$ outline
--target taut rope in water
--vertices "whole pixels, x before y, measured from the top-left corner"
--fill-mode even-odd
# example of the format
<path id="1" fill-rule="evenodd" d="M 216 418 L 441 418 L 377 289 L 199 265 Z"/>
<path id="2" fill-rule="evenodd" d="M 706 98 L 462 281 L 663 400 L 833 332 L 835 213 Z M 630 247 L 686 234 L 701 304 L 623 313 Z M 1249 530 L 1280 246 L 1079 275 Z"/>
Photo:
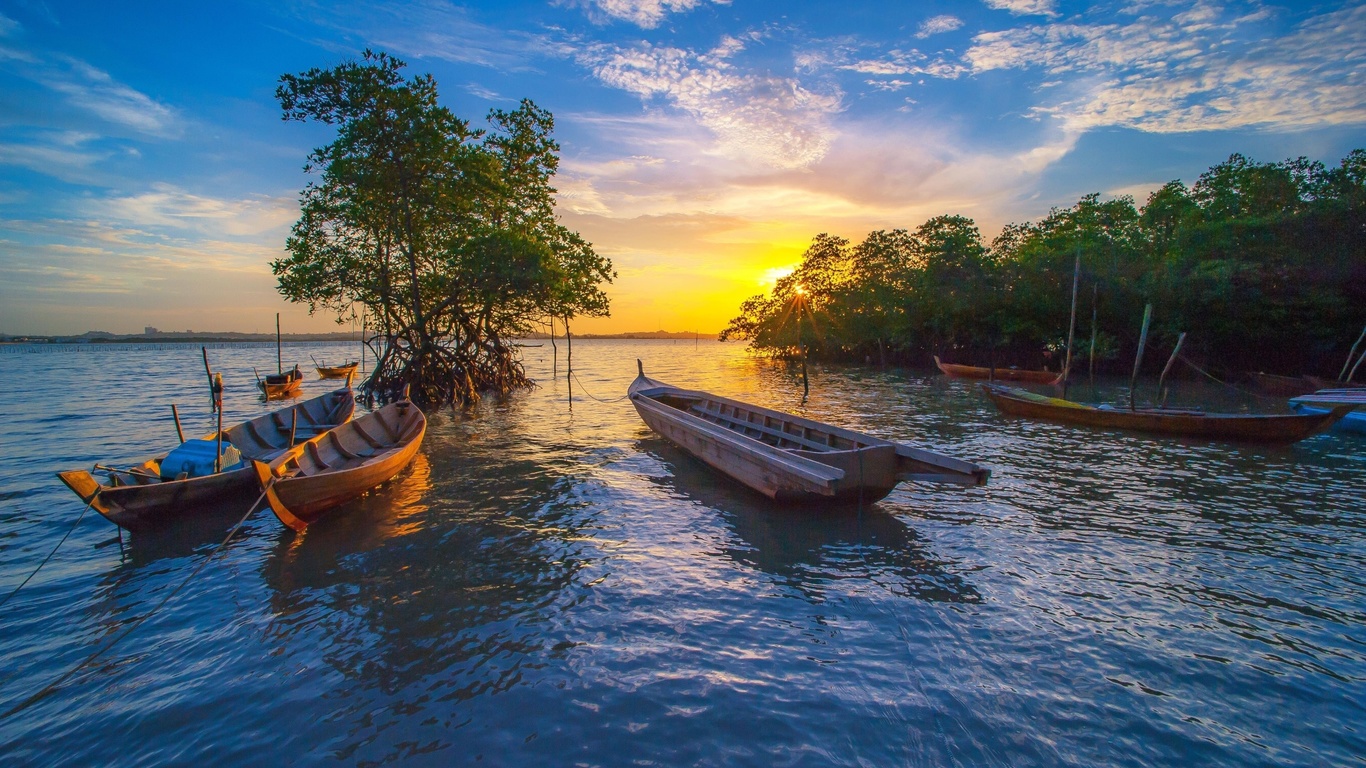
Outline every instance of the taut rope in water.
<path id="1" fill-rule="evenodd" d="M 144 615 L 135 619 L 122 631 L 51 683 L 2 714 L 0 719 L 6 719 L 28 708 L 54 691 L 78 672 L 111 648 L 161 609 L 214 559 L 226 546 L 267 495 L 268 485 L 239 521 L 233 527 L 221 543 L 183 580 L 154 607 Z"/>
<path id="2" fill-rule="evenodd" d="M 604 400 L 593 395 L 586 389 L 578 379 L 577 375 L 571 371 L 570 375 L 575 383 L 577 383 L 582 392 L 591 399 L 601 403 L 613 403 L 627 399 L 629 395 L 622 396 L 608 400 Z"/>
<path id="3" fill-rule="evenodd" d="M 28 583 L 51 559 L 83 519 L 84 515 L 91 507 L 99 494 L 96 492 L 87 503 L 73 524 L 47 557 L 11 592 L 0 602 L 0 606 L 4 605 Z"/>

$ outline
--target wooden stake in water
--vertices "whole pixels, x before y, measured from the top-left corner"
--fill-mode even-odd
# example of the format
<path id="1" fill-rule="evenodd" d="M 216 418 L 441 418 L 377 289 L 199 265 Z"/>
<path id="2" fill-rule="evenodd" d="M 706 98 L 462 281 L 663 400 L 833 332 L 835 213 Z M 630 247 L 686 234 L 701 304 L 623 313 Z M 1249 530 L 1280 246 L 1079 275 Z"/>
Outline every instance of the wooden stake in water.
<path id="1" fill-rule="evenodd" d="M 1361 334 L 1353 345 L 1338 377 L 1338 381 L 1350 381 L 1350 378 L 1344 379 L 1348 372 L 1348 368 L 1352 363 L 1358 347 L 1366 337 L 1366 327 L 1364 327 Z M 1352 371 L 1355 372 L 1356 366 L 1352 366 Z M 1366 352 L 1364 352 L 1362 357 L 1366 357 Z M 1356 364 L 1360 366 L 1360 359 Z"/>
<path id="2" fill-rule="evenodd" d="M 568 316 L 564 320 L 565 325 L 567 350 L 567 358 L 566 362 L 567 370 L 566 379 L 567 383 L 569 407 L 572 409 L 572 335 L 569 328 Z"/>
<path id="3" fill-rule="evenodd" d="M 1182 332 L 1169 359 L 1160 376 L 1158 389 L 1161 394 L 1161 407 L 1165 407 L 1167 398 L 1167 392 L 1164 387 L 1164 382 L 1167 375 L 1172 368 L 1178 356 L 1187 334 Z"/>
<path id="4" fill-rule="evenodd" d="M 1065 362 L 1063 370 L 1063 399 L 1067 399 L 1067 393 L 1070 376 L 1075 325 L 1080 267 L 1080 248 L 1075 260 L 1068 335 Z"/>
<path id="5" fill-rule="evenodd" d="M 1090 386 L 1094 391 L 1094 373 L 1095 353 L 1097 337 L 1097 305 L 1098 285 L 1093 282 L 1093 293 L 1091 335 L 1090 349 L 1088 357 Z"/>
<path id="6" fill-rule="evenodd" d="M 281 342 L 280 319 L 280 313 L 277 313 L 276 317 L 277 335 L 277 373 L 283 373 L 282 362 Z"/>
<path id="7" fill-rule="evenodd" d="M 1145 306 L 1145 310 L 1133 373 L 1131 378 L 1130 397 L 1130 405 L 1131 411 L 1135 410 L 1135 394 L 1136 380 L 1138 375 L 1142 360 L 1152 312 L 1152 304 L 1150 303 Z"/>
<path id="8" fill-rule="evenodd" d="M 221 461 L 223 436 L 222 425 L 222 397 L 223 385 L 221 373 L 214 376 L 215 401 L 217 410 L 216 451 L 214 467 L 215 474 L 222 470 Z"/>
<path id="9" fill-rule="evenodd" d="M 213 374 L 210 368 L 206 348 L 202 346 L 201 349 L 206 374 L 210 388 L 211 400 L 211 405 L 216 408 L 216 404 L 217 400 L 214 396 L 213 390 L 214 386 Z"/>
<path id="10" fill-rule="evenodd" d="M 178 414 L 177 406 L 173 403 L 171 407 L 176 430 L 179 440 L 182 445 L 185 441 L 181 424 Z"/>

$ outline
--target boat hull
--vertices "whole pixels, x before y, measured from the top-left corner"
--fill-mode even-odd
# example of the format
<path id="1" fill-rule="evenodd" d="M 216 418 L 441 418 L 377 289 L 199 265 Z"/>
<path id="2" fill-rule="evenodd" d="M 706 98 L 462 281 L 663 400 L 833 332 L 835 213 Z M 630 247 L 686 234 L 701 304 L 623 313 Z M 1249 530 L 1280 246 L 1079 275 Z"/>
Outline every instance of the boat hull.
<path id="1" fill-rule="evenodd" d="M 938 357 L 934 356 L 935 365 L 946 375 L 957 378 L 988 379 L 1057 385 L 1062 384 L 1063 374 L 1047 371 L 1024 370 L 1009 368 L 989 368 L 943 363 Z"/>
<path id="2" fill-rule="evenodd" d="M 827 424 L 707 393 L 680 389 L 645 377 L 643 371 L 628 390 L 632 403 L 647 426 L 670 443 L 745 487 L 783 504 L 838 504 L 869 503 L 883 498 L 903 480 L 926 480 L 967 485 L 985 484 L 990 472 L 976 465 Z"/>
<path id="3" fill-rule="evenodd" d="M 320 379 L 343 379 L 355 374 L 358 369 L 359 363 L 351 363 L 351 364 L 339 366 L 315 366 Z"/>
<path id="4" fill-rule="evenodd" d="M 1347 414 L 1341 419 L 1332 425 L 1331 431 L 1366 435 L 1366 412 L 1354 411 Z M 1296 403 L 1291 406 L 1298 413 L 1309 415 L 1325 415 L 1330 413 L 1329 409 L 1313 407 Z"/>
<path id="5" fill-rule="evenodd" d="M 1148 409 L 1129 410 L 1102 408 L 1037 396 L 1030 393 L 984 383 L 981 388 L 1002 413 L 1007 415 L 1050 420 L 1093 427 L 1212 439 L 1279 444 L 1293 443 L 1326 430 L 1347 411 L 1341 409 L 1320 415 L 1252 415 L 1159 411 Z"/>
<path id="6" fill-rule="evenodd" d="M 110 472 L 111 481 L 102 484 L 89 470 L 60 471 L 57 476 L 85 502 L 116 525 L 135 532 L 166 527 L 187 516 L 210 516 L 218 514 L 242 514 L 261 491 L 255 472 L 249 467 L 180 480 L 163 480 L 159 478 L 163 454 L 145 460 L 134 466 Z M 354 392 L 343 388 L 241 423 L 224 431 L 224 443 L 234 445 L 246 459 L 272 459 L 290 448 L 291 434 L 300 439 L 312 437 L 350 419 L 355 407 Z M 205 439 L 215 439 L 215 433 Z"/>
<path id="7" fill-rule="evenodd" d="M 301 532 L 336 507 L 360 496 L 392 478 L 410 464 L 420 448 L 425 433 L 426 421 L 420 410 L 408 401 L 391 404 L 298 445 L 268 464 L 259 461 L 255 465 L 255 474 L 270 506 L 282 523 Z"/>

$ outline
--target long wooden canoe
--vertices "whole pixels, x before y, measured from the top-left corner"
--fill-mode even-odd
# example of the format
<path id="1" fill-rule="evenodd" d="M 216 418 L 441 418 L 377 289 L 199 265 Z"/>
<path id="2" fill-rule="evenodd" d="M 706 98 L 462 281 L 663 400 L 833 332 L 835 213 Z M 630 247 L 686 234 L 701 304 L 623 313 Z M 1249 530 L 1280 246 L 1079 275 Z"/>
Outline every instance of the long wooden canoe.
<path id="1" fill-rule="evenodd" d="M 1044 419 L 1089 426 L 1216 439 L 1285 444 L 1292 443 L 1326 430 L 1350 410 L 1351 406 L 1343 406 L 1321 415 L 1248 415 L 1165 409 L 1142 408 L 1133 410 L 1116 407 L 1082 404 L 996 384 L 981 384 L 981 388 L 1003 414 Z"/>
<path id="2" fill-rule="evenodd" d="M 338 366 L 334 366 L 314 365 L 317 371 L 320 379 L 341 379 L 351 377 L 357 372 L 359 365 L 359 361 L 351 361 Z"/>
<path id="3" fill-rule="evenodd" d="M 1354 387 L 1340 387 L 1332 389 L 1323 389 L 1310 394 L 1290 399 L 1291 406 L 1297 413 L 1308 414 L 1327 414 L 1333 407 L 1346 406 L 1355 408 L 1333 426 L 1334 431 L 1366 434 L 1366 388 Z"/>
<path id="4" fill-rule="evenodd" d="M 266 400 L 283 399 L 298 395 L 303 381 L 303 375 L 296 364 L 292 370 L 277 374 L 272 374 L 267 376 L 258 383 Z"/>
<path id="5" fill-rule="evenodd" d="M 361 495 L 392 478 L 409 464 L 421 446 L 427 422 L 420 409 L 406 399 L 385 406 L 298 445 L 270 461 L 254 461 L 253 465 L 260 488 L 265 489 L 268 503 L 279 519 L 290 528 L 301 531 L 321 517 L 324 512 Z"/>
<path id="6" fill-rule="evenodd" d="M 939 482 L 970 486 L 986 484 L 990 471 L 976 464 L 790 414 L 699 391 L 686 390 L 646 377 L 638 360 L 639 375 L 628 388 L 629 397 L 644 422 L 660 436 L 734 480 L 780 503 L 871 503 L 884 497 L 899 483 L 906 480 Z"/>
<path id="7" fill-rule="evenodd" d="M 1063 373 L 1057 372 L 1029 370 L 1010 368 L 995 368 L 994 378 L 998 380 L 1027 382 L 1060 385 L 1063 380 Z M 933 358 L 936 365 L 945 375 L 958 378 L 993 379 L 993 369 L 989 368 L 943 363 L 937 355 Z"/>
<path id="8" fill-rule="evenodd" d="M 1294 397 L 1312 392 L 1319 388 L 1309 376 L 1293 377 L 1261 372 L 1247 372 L 1245 376 L 1253 387 L 1264 394 L 1287 397 Z"/>
<path id="9" fill-rule="evenodd" d="M 250 420 L 223 431 L 224 443 L 239 451 L 244 461 L 239 467 L 197 477 L 162 480 L 162 464 L 170 451 L 129 467 L 109 469 L 96 464 L 96 470 L 109 475 L 103 484 L 89 471 L 75 470 L 58 473 L 59 478 L 79 496 L 113 523 L 131 531 L 146 530 L 167 524 L 187 515 L 243 512 L 260 491 L 256 476 L 249 464 L 250 460 L 268 460 L 288 451 L 292 434 L 295 440 L 311 438 L 349 420 L 355 408 L 354 392 L 348 388 L 331 392 Z M 217 441 L 217 433 L 210 433 L 202 439 Z"/>

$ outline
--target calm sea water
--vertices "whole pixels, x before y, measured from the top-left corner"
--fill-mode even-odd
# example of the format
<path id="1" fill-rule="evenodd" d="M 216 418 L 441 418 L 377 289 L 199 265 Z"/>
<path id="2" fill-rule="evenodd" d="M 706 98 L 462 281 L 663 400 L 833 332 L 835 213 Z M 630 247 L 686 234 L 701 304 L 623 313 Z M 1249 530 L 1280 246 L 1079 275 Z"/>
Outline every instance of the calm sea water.
<path id="1" fill-rule="evenodd" d="M 716 342 L 577 341 L 573 400 L 549 344 L 524 350 L 540 388 L 463 413 L 434 413 L 421 455 L 404 475 L 297 536 L 262 512 L 185 589 L 91 667 L 33 706 L 0 722 L 0 761 L 7 765 L 974 765 L 1337 765 L 1366 763 L 1366 439 L 1323 435 L 1285 449 L 1144 437 L 1003 418 L 970 385 L 924 371 L 815 367 L 806 403 L 795 371 Z M 0 598 L 9 593 L 65 535 L 83 506 L 53 472 L 144 458 L 175 441 L 169 406 L 178 402 L 189 433 L 208 428 L 208 401 L 198 346 L 0 348 Z M 995 473 L 986 489 L 904 485 L 876 506 L 837 513 L 780 510 L 723 480 L 650 433 L 622 396 L 640 357 L 652 377 L 789 410 L 984 463 Z M 0 610 L 0 709 L 18 704 L 159 603 L 215 549 L 235 520 L 209 520 L 119 542 L 114 526 L 91 512 L 37 577 Z M 262 414 L 250 369 L 274 370 L 273 346 L 229 345 L 208 350 L 227 380 L 230 420 Z M 1184 380 L 1178 398 L 1229 408 L 1283 408 Z M 286 363 L 346 357 L 347 346 L 286 346 Z M 1118 399 L 1116 383 L 1103 385 L 1097 397 Z M 306 395 L 330 388 L 309 380 Z"/>

